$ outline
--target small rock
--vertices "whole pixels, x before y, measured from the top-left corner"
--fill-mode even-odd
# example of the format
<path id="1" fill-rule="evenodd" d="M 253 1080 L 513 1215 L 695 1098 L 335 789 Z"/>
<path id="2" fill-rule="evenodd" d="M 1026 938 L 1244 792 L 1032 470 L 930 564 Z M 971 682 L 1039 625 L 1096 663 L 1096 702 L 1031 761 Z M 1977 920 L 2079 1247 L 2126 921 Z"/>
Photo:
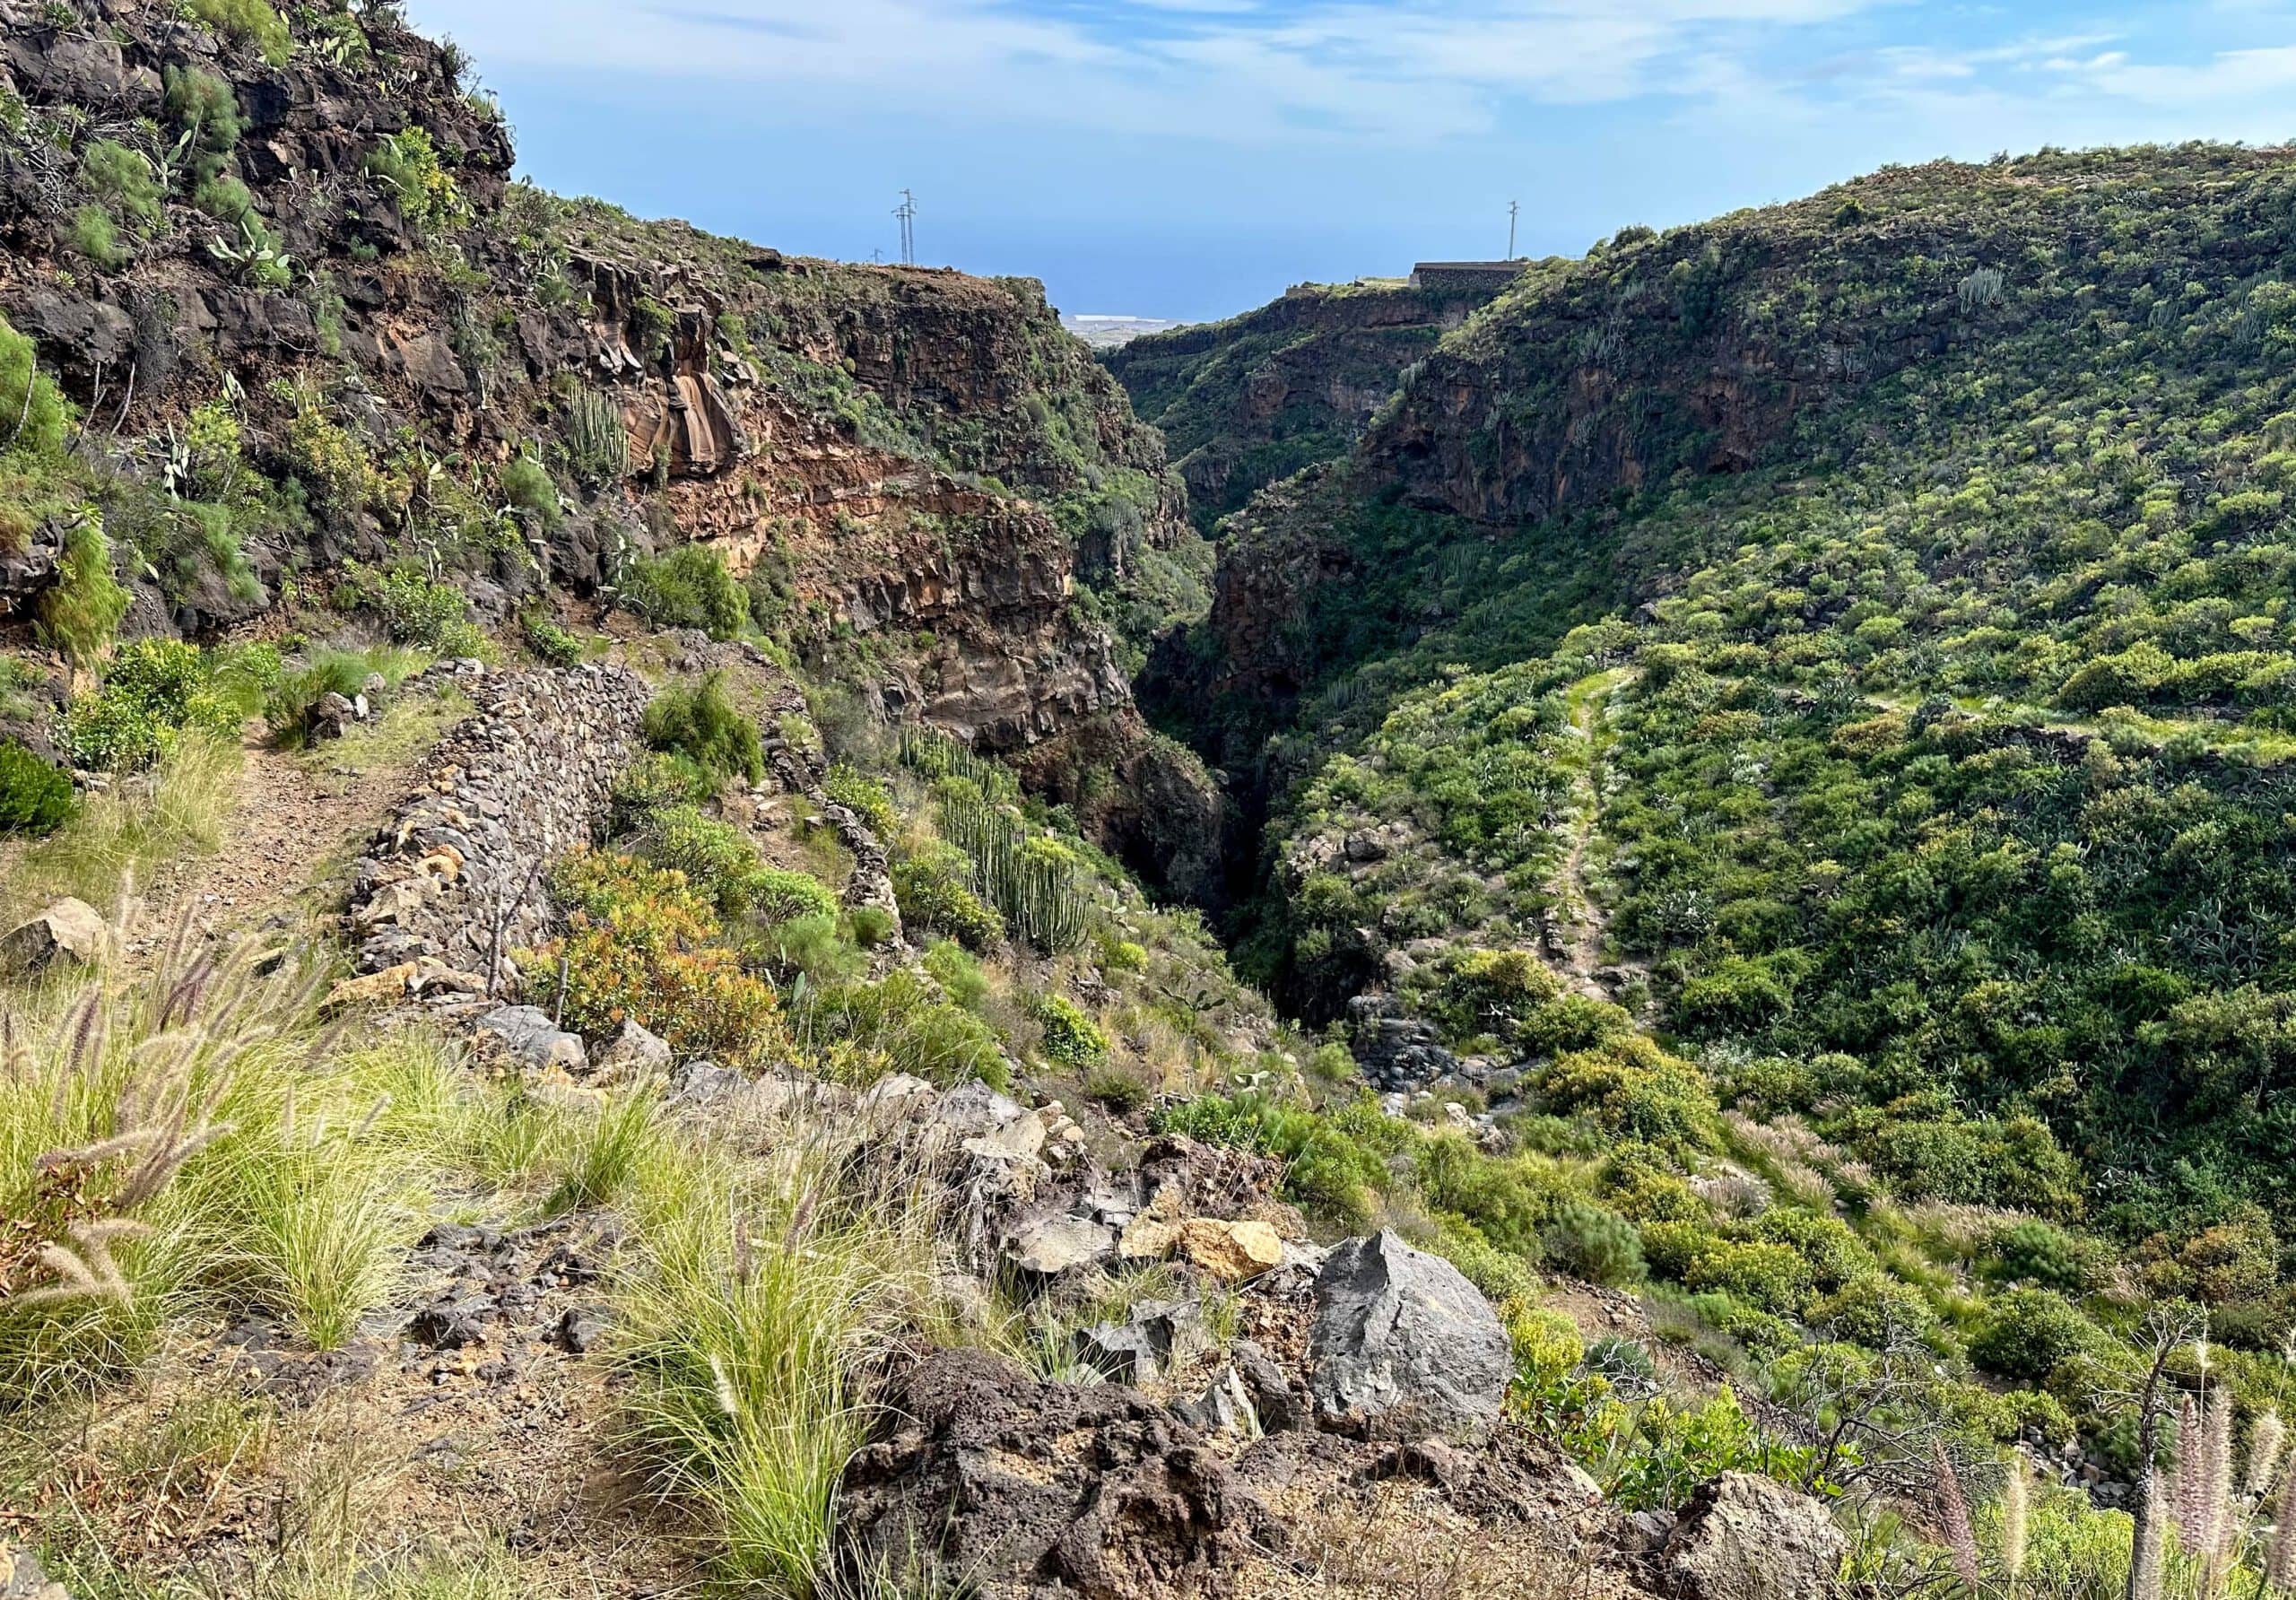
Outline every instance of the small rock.
<path id="1" fill-rule="evenodd" d="M 897 1109 L 905 1115 L 921 1113 L 930 1109 L 938 1097 L 938 1091 L 924 1079 L 905 1073 L 891 1074 L 879 1080 L 860 1096 L 858 1103 L 864 1108 Z"/>
<path id="2" fill-rule="evenodd" d="M 579 1036 L 556 1027 L 546 1012 L 531 1005 L 500 1008 L 477 1020 L 475 1029 L 500 1039 L 509 1053 L 525 1067 L 540 1072 L 555 1068 L 576 1075 L 587 1070 L 587 1050 Z"/>
<path id="3" fill-rule="evenodd" d="M 1145 1301 L 1134 1305 L 1127 1322 L 1100 1324 L 1080 1335 L 1080 1354 L 1089 1362 L 1123 1381 L 1138 1385 L 1213 1349 L 1214 1341 L 1204 1323 L 1200 1304 L 1194 1301 Z"/>
<path id="4" fill-rule="evenodd" d="M 1307 1408 L 1302 1396 L 1282 1369 L 1262 1346 L 1248 1339 L 1238 1339 L 1231 1346 L 1230 1354 L 1264 1432 L 1275 1432 L 1302 1427 L 1307 1420 Z"/>
<path id="5" fill-rule="evenodd" d="M 1286 1246 L 1272 1226 L 1261 1221 L 1235 1221 L 1200 1217 L 1169 1222 L 1144 1216 L 1135 1220 L 1124 1230 L 1122 1250 L 1128 1259 L 1162 1259 L 1179 1256 L 1226 1283 L 1240 1283 L 1284 1264 Z"/>
<path id="6" fill-rule="evenodd" d="M 457 1349 L 485 1341 L 487 1322 L 500 1313 L 500 1305 L 491 1296 L 469 1294 L 418 1309 L 407 1326 L 408 1335 L 434 1349 Z"/>
<path id="7" fill-rule="evenodd" d="M 1666 1536 L 1657 1561 L 1665 1593 L 1678 1600 L 1812 1600 L 1837 1593 L 1835 1578 L 1849 1543 L 1822 1502 L 1796 1492 L 1762 1475 L 1726 1472 L 1696 1489 Z"/>
<path id="8" fill-rule="evenodd" d="M 1223 1369 L 1200 1398 L 1178 1403 L 1171 1408 L 1178 1416 L 1207 1432 L 1247 1432 L 1257 1416 L 1246 1384 L 1233 1367 Z"/>
<path id="9" fill-rule="evenodd" d="M 702 1057 L 687 1063 L 677 1068 L 671 1076 L 667 1099 L 672 1105 L 700 1107 L 721 1100 L 739 1091 L 746 1082 L 741 1074 Z"/>
<path id="10" fill-rule="evenodd" d="M 1046 1131 L 1040 1117 L 1031 1111 L 993 1131 L 963 1141 L 962 1147 L 967 1153 L 987 1161 L 1006 1163 L 1031 1161 L 1042 1152 L 1046 1143 Z"/>
<path id="11" fill-rule="evenodd" d="M 100 960 L 109 943 L 109 926 L 94 909 L 78 899 L 67 898 L 58 900 L 0 939 L 0 972 L 28 975 L 44 970 L 61 959 L 89 966 Z"/>
<path id="12" fill-rule="evenodd" d="M 674 1056 L 667 1043 L 633 1020 L 625 1020 L 617 1031 L 607 1039 L 593 1060 L 593 1070 L 598 1076 L 617 1080 L 643 1078 L 669 1069 Z"/>
<path id="13" fill-rule="evenodd" d="M 611 1310 L 603 1305 L 593 1304 L 571 1308 L 563 1314 L 558 1328 L 558 1341 L 570 1353 L 586 1354 L 591 1352 L 610 1330 L 612 1324 Z"/>
<path id="14" fill-rule="evenodd" d="M 1116 1248 L 1116 1236 L 1112 1229 L 1088 1219 L 1064 1217 L 1041 1224 L 1021 1239 L 1015 1256 L 1016 1265 L 1027 1272 L 1047 1278 L 1109 1259 Z"/>
<path id="15" fill-rule="evenodd" d="M 0 1600 L 71 1600 L 62 1584 L 49 1581 L 39 1561 L 30 1551 L 0 1552 Z"/>

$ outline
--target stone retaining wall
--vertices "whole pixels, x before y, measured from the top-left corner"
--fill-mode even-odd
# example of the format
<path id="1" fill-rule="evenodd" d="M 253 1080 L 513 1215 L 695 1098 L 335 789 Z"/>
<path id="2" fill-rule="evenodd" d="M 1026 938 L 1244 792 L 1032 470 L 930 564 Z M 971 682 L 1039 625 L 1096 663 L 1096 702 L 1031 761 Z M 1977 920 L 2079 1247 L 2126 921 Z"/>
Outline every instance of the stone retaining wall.
<path id="1" fill-rule="evenodd" d="M 489 980 L 495 960 L 545 936 L 551 909 L 542 882 L 551 861 L 592 839 L 607 810 L 612 785 L 638 749 L 639 725 L 651 693 L 642 679 L 624 667 L 587 665 L 561 670 L 494 672 L 474 660 L 435 665 L 408 686 L 452 684 L 475 701 L 479 710 L 455 728 L 428 760 L 426 778 L 357 863 L 348 921 L 361 971 L 372 973 L 427 957 Z"/>

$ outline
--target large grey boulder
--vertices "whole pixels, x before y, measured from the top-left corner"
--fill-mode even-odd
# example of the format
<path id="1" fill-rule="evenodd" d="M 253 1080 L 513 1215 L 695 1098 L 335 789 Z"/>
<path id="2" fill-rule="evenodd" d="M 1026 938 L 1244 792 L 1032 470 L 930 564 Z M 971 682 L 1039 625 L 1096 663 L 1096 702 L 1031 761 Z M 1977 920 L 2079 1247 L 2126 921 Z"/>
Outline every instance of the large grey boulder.
<path id="1" fill-rule="evenodd" d="M 1390 1230 L 1348 1241 L 1332 1249 L 1317 1280 L 1318 1311 L 1309 1341 L 1310 1387 L 1318 1414 L 1328 1422 L 1361 1427 L 1377 1419 L 1418 1430 L 1475 1432 L 1497 1420 L 1513 1370 L 1512 1343 L 1492 1307 L 1468 1280 L 1446 1260 L 1413 1248 Z"/>
<path id="2" fill-rule="evenodd" d="M 1696 1489 L 1657 1557 L 1665 1593 L 1678 1600 L 1820 1600 L 1837 1592 L 1836 1580 L 1849 1542 L 1822 1503 L 1761 1475 L 1728 1472 Z"/>

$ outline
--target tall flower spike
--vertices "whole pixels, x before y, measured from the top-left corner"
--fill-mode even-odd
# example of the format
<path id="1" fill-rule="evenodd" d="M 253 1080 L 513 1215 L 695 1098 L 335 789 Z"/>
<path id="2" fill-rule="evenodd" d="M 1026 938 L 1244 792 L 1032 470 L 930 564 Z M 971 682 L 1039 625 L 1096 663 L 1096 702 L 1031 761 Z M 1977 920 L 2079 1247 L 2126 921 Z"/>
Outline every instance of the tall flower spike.
<path id="1" fill-rule="evenodd" d="M 1970 1510 L 1958 1477 L 1942 1442 L 1933 1443 L 1934 1462 L 1937 1476 L 1937 1490 L 1944 1534 L 1958 1576 L 1972 1596 L 1979 1592 L 1982 1577 Z"/>
<path id="2" fill-rule="evenodd" d="M 2155 1465 L 2145 1469 L 2143 1488 L 2148 1509 L 2142 1529 L 2143 1543 L 2132 1552 L 2132 1580 L 2129 1592 L 2130 1600 L 2162 1600 L 2164 1558 L 2164 1525 L 2170 1513 L 2170 1494 L 2165 1477 Z"/>
<path id="3" fill-rule="evenodd" d="M 2229 1387 L 2220 1386 L 2206 1403 L 2206 1456 L 2204 1482 L 2205 1488 L 2202 1548 L 2213 1557 L 2221 1556 L 2230 1545 L 2232 1528 L 2231 1489 L 2233 1401 Z"/>
<path id="4" fill-rule="evenodd" d="M 2266 1576 L 2269 1582 L 2278 1587 L 2296 1587 L 2296 1469 L 2285 1474 L 2274 1516 L 2273 1535 L 2266 1560 Z"/>
<path id="5" fill-rule="evenodd" d="M 2270 1489 L 2286 1437 L 2284 1427 L 2275 1410 L 2268 1408 L 2257 1421 L 2252 1432 L 2247 1465 L 2245 1491 L 2251 1497 L 2260 1500 Z"/>
<path id="6" fill-rule="evenodd" d="M 2028 1495 L 2026 1465 L 2022 1452 L 2014 1452 L 2004 1484 L 2002 1504 L 2002 1563 L 2005 1575 L 2013 1584 L 2021 1576 L 2027 1554 Z"/>
<path id="7" fill-rule="evenodd" d="M 2188 1552 L 2197 1547 L 2204 1494 L 2204 1457 L 2203 1430 L 2199 1413 L 2191 1394 L 2182 1396 L 2176 1438 L 2173 1515 L 2181 1546 Z"/>

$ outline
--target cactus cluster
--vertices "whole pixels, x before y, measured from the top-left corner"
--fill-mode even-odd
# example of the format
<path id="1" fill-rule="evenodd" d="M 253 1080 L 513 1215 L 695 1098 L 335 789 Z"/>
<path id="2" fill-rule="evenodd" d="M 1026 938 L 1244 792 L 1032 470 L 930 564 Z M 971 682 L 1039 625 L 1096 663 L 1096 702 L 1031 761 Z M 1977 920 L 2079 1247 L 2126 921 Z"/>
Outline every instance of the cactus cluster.
<path id="1" fill-rule="evenodd" d="M 970 794 L 944 796 L 940 808 L 940 827 L 944 838 L 964 851 L 973 863 L 975 891 L 1004 915 L 1009 926 L 1041 952 L 1051 955 L 1081 943 L 1087 931 L 1091 901 L 1073 855 L 1054 842 L 1031 837 L 1028 829 L 1004 810 Z"/>
<path id="2" fill-rule="evenodd" d="M 601 488 L 627 474 L 628 466 L 628 443 L 621 409 L 610 396 L 587 387 L 575 391 L 569 402 L 565 432 L 569 461 L 577 477 L 587 487 Z"/>

